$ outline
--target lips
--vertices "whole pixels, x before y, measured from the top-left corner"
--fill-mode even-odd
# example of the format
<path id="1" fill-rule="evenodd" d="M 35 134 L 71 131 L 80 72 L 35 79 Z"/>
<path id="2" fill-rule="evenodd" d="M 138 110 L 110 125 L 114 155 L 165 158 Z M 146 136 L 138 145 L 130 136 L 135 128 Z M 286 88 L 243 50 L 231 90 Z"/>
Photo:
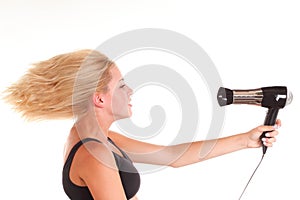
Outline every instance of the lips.
<path id="1" fill-rule="evenodd" d="M 131 105 L 129 102 L 128 106 L 132 107 L 132 103 Z M 130 103 L 131 99 L 129 99 L 129 101 Z"/>

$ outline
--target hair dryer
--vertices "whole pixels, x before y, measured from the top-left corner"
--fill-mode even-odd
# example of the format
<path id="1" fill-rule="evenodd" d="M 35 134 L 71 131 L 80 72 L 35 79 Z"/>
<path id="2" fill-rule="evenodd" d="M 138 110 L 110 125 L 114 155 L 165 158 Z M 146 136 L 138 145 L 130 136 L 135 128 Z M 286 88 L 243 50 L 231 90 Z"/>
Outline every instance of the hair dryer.
<path id="1" fill-rule="evenodd" d="M 264 125 L 275 125 L 276 120 L 279 110 L 292 102 L 293 97 L 291 92 L 284 86 L 272 86 L 270 87 L 264 87 L 256 89 L 244 90 L 233 90 L 226 88 L 220 87 L 217 95 L 217 99 L 220 106 L 224 106 L 232 104 L 246 104 L 255 105 L 268 108 L 268 110 L 265 118 Z M 266 154 L 267 147 L 263 144 L 263 154 Z M 267 132 L 263 132 L 260 138 L 264 138 Z"/>

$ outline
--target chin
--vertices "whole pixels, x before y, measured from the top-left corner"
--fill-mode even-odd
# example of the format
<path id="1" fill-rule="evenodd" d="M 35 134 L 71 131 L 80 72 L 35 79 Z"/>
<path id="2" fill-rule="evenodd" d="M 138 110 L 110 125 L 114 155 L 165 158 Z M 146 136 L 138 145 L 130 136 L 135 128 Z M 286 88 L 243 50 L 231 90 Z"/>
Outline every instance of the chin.
<path id="1" fill-rule="evenodd" d="M 130 113 L 129 113 L 125 116 L 122 118 L 130 118 L 132 115 L 131 111 Z"/>
<path id="2" fill-rule="evenodd" d="M 119 115 L 115 116 L 115 119 L 118 120 L 129 118 L 133 115 L 132 114 L 130 111 L 130 113 L 122 114 L 124 115 Z"/>

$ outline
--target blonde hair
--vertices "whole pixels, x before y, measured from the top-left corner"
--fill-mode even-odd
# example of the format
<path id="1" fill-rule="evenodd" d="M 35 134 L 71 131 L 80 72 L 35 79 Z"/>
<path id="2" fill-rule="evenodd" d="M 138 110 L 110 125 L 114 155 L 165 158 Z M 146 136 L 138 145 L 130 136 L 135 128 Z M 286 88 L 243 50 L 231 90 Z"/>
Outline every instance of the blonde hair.
<path id="1" fill-rule="evenodd" d="M 4 99 L 9 103 L 13 105 L 14 109 L 22 114 L 22 116 L 29 120 L 52 119 L 65 119 L 79 116 L 87 112 L 88 106 L 88 100 L 95 91 L 104 92 L 108 90 L 107 85 L 111 79 L 110 68 L 115 64 L 104 55 L 97 51 L 88 49 L 86 50 L 81 50 L 55 56 L 49 59 L 35 64 L 17 82 L 13 84 L 6 90 Z"/>

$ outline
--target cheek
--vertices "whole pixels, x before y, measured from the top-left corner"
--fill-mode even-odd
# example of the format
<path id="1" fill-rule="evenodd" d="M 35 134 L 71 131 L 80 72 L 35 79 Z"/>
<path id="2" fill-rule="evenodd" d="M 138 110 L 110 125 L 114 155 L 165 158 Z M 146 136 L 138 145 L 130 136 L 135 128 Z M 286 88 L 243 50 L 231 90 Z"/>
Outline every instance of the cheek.
<path id="1" fill-rule="evenodd" d="M 126 96 L 121 92 L 114 92 L 112 99 L 112 107 L 116 109 L 121 108 L 119 107 L 123 107 L 126 102 Z"/>

